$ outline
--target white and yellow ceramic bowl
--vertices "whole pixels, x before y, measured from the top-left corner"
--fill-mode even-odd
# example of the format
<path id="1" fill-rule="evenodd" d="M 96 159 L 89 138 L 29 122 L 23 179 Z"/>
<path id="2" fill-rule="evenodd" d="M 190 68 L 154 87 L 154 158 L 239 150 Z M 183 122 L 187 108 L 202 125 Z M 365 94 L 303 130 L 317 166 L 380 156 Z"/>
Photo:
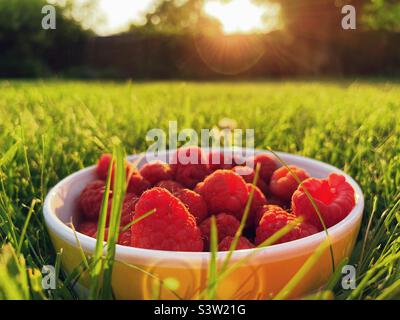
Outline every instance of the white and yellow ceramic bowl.
<path id="1" fill-rule="evenodd" d="M 162 280 L 175 279 L 178 285 L 175 293 L 161 286 L 159 295 L 160 299 L 174 299 L 178 296 L 185 299 L 197 298 L 199 292 L 203 291 L 206 281 L 210 254 L 206 252 L 197 253 L 150 250 L 117 245 L 116 256 L 112 282 L 114 292 L 117 299 L 150 299 L 154 297 L 155 277 Z M 326 234 L 322 232 L 302 239 L 260 249 L 254 254 L 253 249 L 236 251 L 232 256 L 232 263 L 250 255 L 244 264 L 219 283 L 217 295 L 219 299 L 265 299 L 273 296 L 282 289 L 321 243 L 326 239 Z M 79 194 L 86 184 L 96 178 L 94 167 L 89 167 L 67 177 L 57 184 L 47 195 L 44 206 L 44 218 L 54 246 L 57 251 L 63 249 L 62 264 L 65 271 L 69 272 L 82 262 L 76 239 L 72 229 L 66 225 L 77 212 L 76 202 Z M 336 264 L 351 255 L 360 226 L 364 205 L 364 199 L 361 189 L 353 179 L 340 170 L 330 165 L 304 157 L 283 153 L 278 153 L 286 163 L 304 168 L 312 177 L 323 178 L 333 172 L 344 175 L 356 192 L 356 206 L 346 218 L 336 225 L 328 229 L 331 239 Z M 328 247 L 320 257 L 318 261 L 301 280 L 291 294 L 291 298 L 301 297 L 313 291 L 326 283 L 332 272 L 331 258 Z M 79 233 L 78 238 L 85 253 L 89 255 L 94 251 L 95 239 Z M 222 262 L 227 253 L 220 252 L 217 261 Z M 87 282 L 82 278 L 80 285 L 85 287 Z M 133 161 L 139 156 L 129 156 L 128 160 Z M 259 150 L 255 153 L 266 151 Z"/>

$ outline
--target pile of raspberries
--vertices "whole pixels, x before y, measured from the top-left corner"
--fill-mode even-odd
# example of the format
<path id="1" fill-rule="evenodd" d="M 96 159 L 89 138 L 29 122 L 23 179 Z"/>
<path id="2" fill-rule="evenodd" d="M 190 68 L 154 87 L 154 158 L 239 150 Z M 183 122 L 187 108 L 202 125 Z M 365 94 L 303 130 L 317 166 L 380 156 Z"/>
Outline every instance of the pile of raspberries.
<path id="1" fill-rule="evenodd" d="M 271 155 L 266 153 L 258 154 L 243 161 L 244 165 L 237 165 L 223 153 L 217 152 L 207 153 L 197 147 L 185 147 L 177 150 L 170 165 L 159 161 L 147 163 L 138 170 L 130 163 L 126 162 L 127 189 L 122 208 L 121 227 L 118 243 L 122 245 L 148 249 L 200 252 L 210 250 L 211 216 L 215 216 L 218 238 L 218 251 L 228 251 L 239 227 L 252 189 L 253 197 L 243 233 L 236 246 L 237 250 L 255 248 L 286 225 L 294 221 L 299 216 L 304 217 L 301 222 L 274 243 L 283 243 L 309 236 L 323 230 L 323 226 L 315 209 L 304 189 L 312 196 L 327 227 L 331 227 L 346 217 L 355 205 L 355 194 L 351 185 L 347 183 L 344 176 L 332 173 L 325 179 L 312 178 L 304 169 L 295 166 L 279 167 L 276 159 Z M 91 237 L 96 237 L 98 220 L 108 171 L 112 158 L 110 154 L 104 154 L 99 159 L 96 169 L 98 179 L 88 184 L 80 194 L 78 201 L 80 220 L 77 230 L 82 233 Z M 257 164 L 259 168 L 259 178 L 256 186 L 252 185 Z M 144 215 L 148 215 L 125 230 L 125 226 Z M 196 161 L 180 161 L 182 154 Z M 109 215 L 113 197 L 111 189 L 109 196 Z M 302 181 L 301 187 L 297 179 Z"/>

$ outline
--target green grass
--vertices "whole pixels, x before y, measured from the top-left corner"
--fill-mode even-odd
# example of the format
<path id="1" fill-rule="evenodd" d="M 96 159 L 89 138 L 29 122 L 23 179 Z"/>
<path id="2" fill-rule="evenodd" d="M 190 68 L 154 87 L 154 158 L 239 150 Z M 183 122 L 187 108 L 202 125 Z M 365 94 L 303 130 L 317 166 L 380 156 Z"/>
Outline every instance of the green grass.
<path id="1" fill-rule="evenodd" d="M 65 275 L 59 269 L 59 255 L 53 250 L 45 229 L 41 212 L 44 197 L 50 188 L 62 178 L 94 162 L 100 153 L 113 150 L 115 136 L 122 141 L 127 153 L 145 151 L 149 144 L 144 138 L 148 130 L 154 128 L 168 129 L 168 120 L 177 120 L 179 129 L 188 128 L 201 129 L 216 126 L 221 118 L 236 119 L 238 128 L 255 128 L 256 147 L 289 152 L 315 158 L 335 165 L 353 176 L 363 189 L 366 199 L 365 213 L 360 234 L 350 263 L 357 266 L 357 289 L 348 291 L 340 289 L 337 273 L 324 291 L 308 298 L 365 299 L 400 299 L 400 83 L 339 82 L 215 83 L 133 83 L 33 82 L 2 82 L 0 84 L 0 248 L 0 298 L 34 299 L 53 298 L 75 298 L 70 287 L 80 273 Z M 42 265 L 55 264 L 58 276 L 57 291 L 42 292 L 40 272 Z"/>

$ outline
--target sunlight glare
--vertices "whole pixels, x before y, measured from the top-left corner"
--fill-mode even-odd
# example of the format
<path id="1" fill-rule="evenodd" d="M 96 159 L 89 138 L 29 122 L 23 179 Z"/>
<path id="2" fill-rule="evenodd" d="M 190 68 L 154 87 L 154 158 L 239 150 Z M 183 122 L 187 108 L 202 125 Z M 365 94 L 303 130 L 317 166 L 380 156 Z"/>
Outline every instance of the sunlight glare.
<path id="1" fill-rule="evenodd" d="M 205 12 L 210 16 L 215 18 L 221 22 L 224 32 L 228 34 L 236 33 L 267 32 L 279 28 L 280 20 L 279 22 L 280 6 L 275 4 L 256 5 L 250 0 L 232 0 L 226 3 L 222 3 L 219 1 L 207 1 L 204 7 Z"/>

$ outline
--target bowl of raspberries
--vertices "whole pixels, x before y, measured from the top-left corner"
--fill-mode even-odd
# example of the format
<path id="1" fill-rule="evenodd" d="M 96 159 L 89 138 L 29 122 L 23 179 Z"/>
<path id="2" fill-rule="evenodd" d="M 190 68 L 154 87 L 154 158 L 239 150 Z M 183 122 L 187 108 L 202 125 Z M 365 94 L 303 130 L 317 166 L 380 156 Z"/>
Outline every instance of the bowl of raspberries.
<path id="1" fill-rule="evenodd" d="M 126 192 L 122 204 L 119 235 L 113 274 L 113 289 L 117 299 L 149 299 L 153 297 L 154 280 L 174 279 L 175 289 L 159 287 L 159 298 L 166 299 L 176 298 L 195 299 L 199 297 L 207 284 L 207 276 L 210 260 L 212 220 L 216 228 L 217 264 L 223 264 L 229 254 L 229 264 L 239 263 L 237 268 L 222 277 L 217 286 L 217 297 L 221 299 L 268 299 L 279 293 L 319 246 L 329 238 L 329 245 L 291 293 L 291 297 L 301 297 L 324 285 L 337 265 L 351 254 L 360 226 L 364 203 L 362 191 L 356 182 L 342 171 L 326 163 L 296 155 L 255 150 L 251 156 L 243 158 L 243 149 L 225 149 L 211 150 L 190 146 L 164 152 L 166 161 L 155 160 L 149 155 L 132 155 L 125 160 L 126 178 Z M 56 251 L 63 249 L 62 261 L 65 272 L 72 272 L 82 261 L 81 249 L 88 255 L 94 252 L 99 217 L 112 158 L 111 154 L 103 154 L 93 166 L 72 174 L 57 184 L 47 195 L 44 207 L 44 218 Z M 106 239 L 114 191 L 109 191 L 105 235 Z M 82 289 L 87 285 L 83 276 L 80 282 Z M 111 182 L 115 172 L 111 167 Z M 279 237 L 275 236 L 288 227 Z"/>

